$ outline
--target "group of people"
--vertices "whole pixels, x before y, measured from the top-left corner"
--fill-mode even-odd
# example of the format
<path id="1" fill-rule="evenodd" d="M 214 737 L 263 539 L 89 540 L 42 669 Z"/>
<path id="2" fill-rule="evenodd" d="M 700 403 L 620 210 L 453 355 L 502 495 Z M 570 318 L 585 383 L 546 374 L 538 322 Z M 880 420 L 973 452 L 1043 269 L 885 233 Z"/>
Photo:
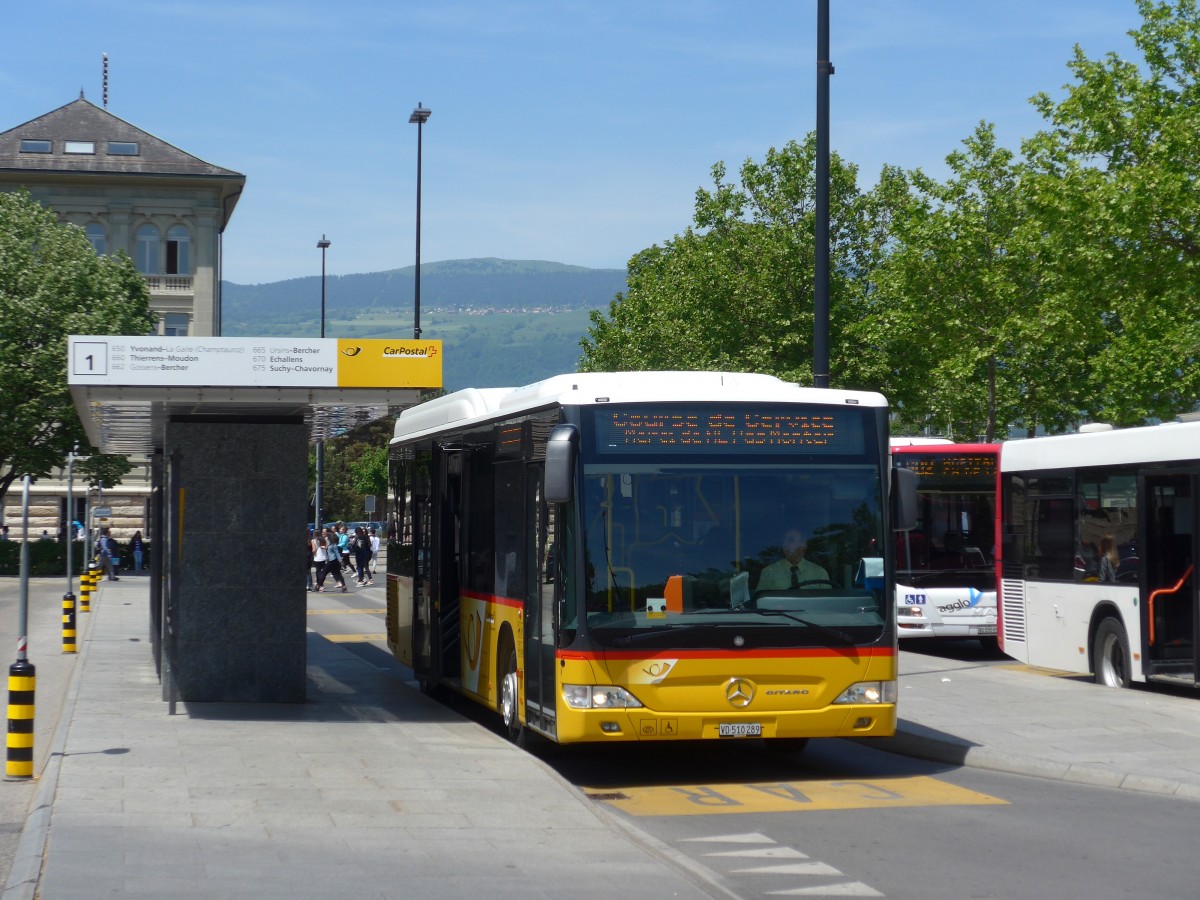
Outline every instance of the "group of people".
<path id="1" fill-rule="evenodd" d="M 348 571 L 352 573 L 358 586 L 367 586 L 375 584 L 373 578 L 377 564 L 380 542 L 376 529 L 359 526 L 352 531 L 342 522 L 333 527 L 322 527 L 315 533 L 310 530 L 307 536 L 308 565 L 307 569 L 308 591 L 325 592 L 325 579 L 331 575 L 342 592 L 349 590 L 343 572 Z"/>

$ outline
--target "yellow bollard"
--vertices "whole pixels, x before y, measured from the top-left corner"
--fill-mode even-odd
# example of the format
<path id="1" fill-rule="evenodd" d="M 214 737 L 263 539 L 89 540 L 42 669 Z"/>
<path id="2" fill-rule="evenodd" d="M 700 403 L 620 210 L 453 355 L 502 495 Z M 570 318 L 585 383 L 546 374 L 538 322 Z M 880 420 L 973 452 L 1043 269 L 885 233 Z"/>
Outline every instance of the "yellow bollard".
<path id="1" fill-rule="evenodd" d="M 63 596 L 62 631 L 62 653 L 77 653 L 76 636 L 76 613 L 75 596 L 69 592 Z"/>
<path id="2" fill-rule="evenodd" d="M 90 608 L 90 597 L 92 588 L 90 568 L 85 568 L 80 575 L 80 605 L 79 609 L 81 612 Z"/>
<path id="3" fill-rule="evenodd" d="M 9 685 L 6 777 L 33 777 L 34 721 L 36 674 L 35 666 L 26 660 L 19 660 L 10 666 Z"/>

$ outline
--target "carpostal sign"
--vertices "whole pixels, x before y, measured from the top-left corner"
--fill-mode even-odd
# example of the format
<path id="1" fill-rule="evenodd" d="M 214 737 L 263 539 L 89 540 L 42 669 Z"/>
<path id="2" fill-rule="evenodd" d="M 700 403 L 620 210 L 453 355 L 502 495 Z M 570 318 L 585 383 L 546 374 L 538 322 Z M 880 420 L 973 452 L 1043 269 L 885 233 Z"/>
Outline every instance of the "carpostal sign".
<path id="1" fill-rule="evenodd" d="M 434 388 L 442 386 L 442 341 L 369 339 L 219 338 L 96 336 L 70 336 L 69 385 L 158 386 L 237 386 L 292 388 Z"/>

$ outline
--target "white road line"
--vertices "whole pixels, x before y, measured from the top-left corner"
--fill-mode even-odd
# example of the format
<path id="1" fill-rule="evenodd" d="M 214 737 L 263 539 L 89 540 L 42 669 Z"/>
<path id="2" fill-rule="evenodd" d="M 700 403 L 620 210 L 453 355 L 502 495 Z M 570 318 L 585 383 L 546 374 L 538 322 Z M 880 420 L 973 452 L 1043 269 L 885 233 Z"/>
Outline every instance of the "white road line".
<path id="1" fill-rule="evenodd" d="M 759 833 L 744 833 L 731 835 L 689 838 L 681 839 L 680 842 L 740 843 L 776 844 L 774 840 Z"/>
<path id="2" fill-rule="evenodd" d="M 795 889 L 767 892 L 767 895 L 778 896 L 842 897 L 884 897 L 884 895 L 862 882 L 847 882 L 849 883 L 819 887 L 799 888 Z"/>
<path id="3" fill-rule="evenodd" d="M 705 857 L 726 857 L 782 859 L 809 859 L 807 855 L 793 848 L 784 846 L 758 848 L 706 853 Z"/>
<path id="4" fill-rule="evenodd" d="M 842 871 L 822 862 L 815 861 L 806 863 L 798 863 L 731 870 L 733 874 L 769 874 L 792 875 L 843 875 Z"/>

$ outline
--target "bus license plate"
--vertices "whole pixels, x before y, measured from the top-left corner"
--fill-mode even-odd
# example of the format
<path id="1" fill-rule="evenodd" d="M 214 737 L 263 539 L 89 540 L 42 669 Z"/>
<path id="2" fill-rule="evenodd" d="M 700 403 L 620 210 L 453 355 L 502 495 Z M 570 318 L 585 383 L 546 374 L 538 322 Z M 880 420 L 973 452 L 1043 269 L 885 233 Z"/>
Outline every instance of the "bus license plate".
<path id="1" fill-rule="evenodd" d="M 995 635 L 997 632 L 997 627 L 994 625 L 984 625 L 978 627 L 978 634 L 983 635 Z"/>
<path id="2" fill-rule="evenodd" d="M 760 723 L 719 723 L 719 737 L 760 737 L 762 733 L 762 727 Z"/>

